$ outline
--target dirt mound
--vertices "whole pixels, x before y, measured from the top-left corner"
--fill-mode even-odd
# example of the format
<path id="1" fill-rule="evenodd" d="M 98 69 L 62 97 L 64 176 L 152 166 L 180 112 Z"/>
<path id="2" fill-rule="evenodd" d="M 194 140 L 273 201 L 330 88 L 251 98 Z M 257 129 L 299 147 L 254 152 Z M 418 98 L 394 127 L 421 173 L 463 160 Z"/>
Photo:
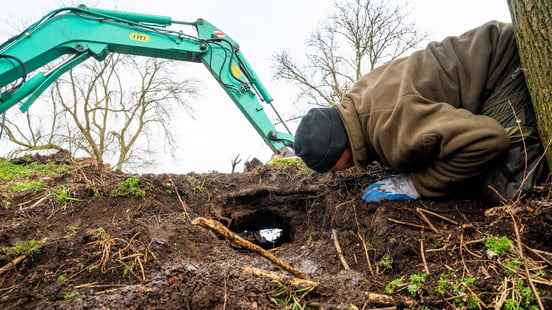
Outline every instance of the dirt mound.
<path id="1" fill-rule="evenodd" d="M 386 173 L 376 165 L 366 172 L 355 171 L 323 176 L 294 167 L 257 167 L 246 173 L 129 176 L 90 161 L 77 161 L 60 157 L 0 163 L 0 183 L 0 197 L 3 201 L 0 210 L 0 265 L 9 267 L 0 276 L 0 303 L 3 309 L 38 308 L 74 309 L 103 308 L 214 309 L 320 308 L 365 309 L 388 306 L 419 308 L 463 308 L 476 309 L 501 305 L 529 308 L 538 304 L 530 284 L 535 286 L 545 307 L 552 308 L 552 295 L 550 271 L 552 258 L 552 203 L 547 190 L 511 205 L 492 208 L 479 201 L 423 201 L 362 206 L 357 202 L 362 189 Z M 286 260 L 320 284 L 316 287 L 296 287 L 289 281 L 276 281 L 244 272 L 245 266 L 285 274 L 266 259 L 238 247 L 202 228 L 191 224 L 191 220 L 199 216 L 215 219 L 249 240 L 268 248 L 275 255 Z M 343 252 L 342 258 L 336 253 L 336 238 Z M 276 240 L 267 236 L 267 231 L 279 236 Z"/>

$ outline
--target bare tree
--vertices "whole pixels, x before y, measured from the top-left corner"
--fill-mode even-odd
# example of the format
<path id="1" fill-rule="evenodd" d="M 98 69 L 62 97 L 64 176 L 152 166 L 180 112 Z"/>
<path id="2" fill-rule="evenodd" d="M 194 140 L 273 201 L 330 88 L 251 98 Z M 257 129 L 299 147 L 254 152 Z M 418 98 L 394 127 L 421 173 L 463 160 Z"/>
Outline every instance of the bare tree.
<path id="1" fill-rule="evenodd" d="M 285 50 L 276 54 L 274 58 L 277 79 L 288 81 L 298 86 L 300 90 L 299 98 L 309 103 L 321 106 L 334 105 L 339 102 L 355 82 L 364 74 L 371 71 L 377 66 L 386 62 L 396 59 L 417 46 L 426 39 L 426 35 L 417 31 L 415 25 L 409 21 L 408 14 L 400 4 L 392 4 L 383 0 L 351 0 L 335 2 L 335 14 L 318 30 L 311 34 L 306 43 L 306 65 L 298 65 Z"/>
<path id="2" fill-rule="evenodd" d="M 197 95 L 197 84 L 195 80 L 175 79 L 171 71 L 173 62 L 154 58 L 130 57 L 116 54 L 112 54 L 102 62 L 90 61 L 69 72 L 57 81 L 51 89 L 49 100 L 53 110 L 46 119 L 50 125 L 47 130 L 28 113 L 26 122 L 7 121 L 5 128 L 7 137 L 19 146 L 19 150 L 33 150 L 50 148 L 59 149 L 68 149 L 72 154 L 89 156 L 100 162 L 109 161 L 118 170 L 145 162 L 143 155 L 150 151 L 153 145 L 158 145 L 164 141 L 172 146 L 173 140 L 169 126 L 173 107 L 183 107 L 191 116 L 192 110 L 187 101 L 190 97 Z M 153 144 L 150 138 L 155 135 Z"/>
<path id="3" fill-rule="evenodd" d="M 239 164 L 243 161 L 242 160 L 240 157 L 240 154 L 237 154 L 236 157 L 231 160 L 231 164 L 232 168 L 231 173 L 234 173 L 237 166 Z"/>

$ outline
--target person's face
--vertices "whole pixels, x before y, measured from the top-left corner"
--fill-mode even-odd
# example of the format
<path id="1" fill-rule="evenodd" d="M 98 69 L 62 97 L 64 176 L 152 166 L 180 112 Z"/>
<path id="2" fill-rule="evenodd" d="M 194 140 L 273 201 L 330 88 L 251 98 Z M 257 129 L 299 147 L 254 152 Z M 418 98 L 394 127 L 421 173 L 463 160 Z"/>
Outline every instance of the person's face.
<path id="1" fill-rule="evenodd" d="M 350 149 L 351 148 L 347 148 L 342 154 L 334 166 L 331 170 L 334 171 L 338 171 L 347 169 L 353 166 L 354 164 L 352 153 Z"/>

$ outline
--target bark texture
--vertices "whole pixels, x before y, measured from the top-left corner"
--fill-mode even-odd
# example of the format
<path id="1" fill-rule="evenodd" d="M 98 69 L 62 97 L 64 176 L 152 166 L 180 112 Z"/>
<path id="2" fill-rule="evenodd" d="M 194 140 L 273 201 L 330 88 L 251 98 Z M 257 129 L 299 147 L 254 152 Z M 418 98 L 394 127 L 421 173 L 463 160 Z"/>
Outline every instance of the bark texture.
<path id="1" fill-rule="evenodd" d="M 546 149 L 546 154 L 549 167 L 552 167 L 552 115 L 552 1 L 548 0 L 508 0 L 516 35 L 522 66 L 531 95 L 540 134 L 543 144 Z"/>

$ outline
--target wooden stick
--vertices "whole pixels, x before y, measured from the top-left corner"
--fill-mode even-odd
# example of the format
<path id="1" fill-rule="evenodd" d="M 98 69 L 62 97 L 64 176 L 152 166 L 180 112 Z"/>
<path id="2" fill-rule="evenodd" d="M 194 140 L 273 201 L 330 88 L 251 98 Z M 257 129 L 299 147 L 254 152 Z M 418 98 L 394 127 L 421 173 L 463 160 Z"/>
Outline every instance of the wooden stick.
<path id="1" fill-rule="evenodd" d="M 361 240 L 365 254 L 368 266 L 368 268 L 373 278 L 375 275 L 371 261 L 369 255 L 365 239 L 364 238 L 359 231 L 358 233 L 357 231 L 357 235 L 360 240 Z"/>
<path id="2" fill-rule="evenodd" d="M 411 223 L 401 221 L 391 218 L 386 219 L 391 222 L 407 226 L 418 228 L 418 229 L 431 230 L 430 228 L 425 226 Z"/>
<path id="3" fill-rule="evenodd" d="M 420 211 L 434 216 L 450 223 L 455 225 L 459 225 L 457 224 L 459 223 L 449 218 L 439 214 L 426 209 L 421 208 L 417 208 L 417 210 L 421 210 Z"/>
<path id="4" fill-rule="evenodd" d="M 411 299 L 406 297 L 402 297 L 399 301 L 396 300 L 392 297 L 387 295 L 376 293 L 369 292 L 365 292 L 366 297 L 368 303 L 372 303 L 384 305 L 396 305 L 401 304 L 401 303 L 405 305 L 410 306 L 414 304 L 414 301 Z"/>
<path id="5" fill-rule="evenodd" d="M 422 220 L 426 222 L 431 229 L 432 230 L 437 234 L 439 234 L 439 231 L 437 229 L 431 222 L 427 217 L 421 210 L 420 212 L 420 208 L 416 208 L 416 210 L 418 214 L 422 219 Z"/>
<path id="6" fill-rule="evenodd" d="M 211 219 L 207 219 L 202 217 L 198 217 L 192 221 L 192 225 L 197 225 L 211 230 L 235 244 L 247 249 L 264 257 L 283 269 L 289 272 L 299 278 L 304 279 L 310 278 L 304 273 L 294 268 L 291 264 L 259 246 L 251 242 L 244 239 L 235 233 L 231 231 L 219 222 Z"/>
<path id="7" fill-rule="evenodd" d="M 541 253 L 544 253 L 549 255 L 551 253 L 546 252 L 531 248 L 524 244 L 523 246 L 536 255 L 541 259 L 542 259 L 547 263 L 552 266 L 552 262 L 542 255 Z"/>
<path id="8" fill-rule="evenodd" d="M 22 207 L 16 212 L 23 212 L 34 209 L 35 208 L 39 206 L 50 197 L 50 194 L 48 194 L 43 197 L 30 206 L 28 207 L 22 208 Z"/>
<path id="9" fill-rule="evenodd" d="M 366 292 L 367 300 L 368 302 L 373 303 L 385 305 L 396 305 L 397 301 L 392 297 L 387 295 L 369 292 Z"/>
<path id="10" fill-rule="evenodd" d="M 465 247 L 467 245 L 469 245 L 483 242 L 487 239 L 483 238 L 482 239 L 478 239 L 470 241 L 468 241 L 464 242 Z"/>
<path id="11" fill-rule="evenodd" d="M 420 251 L 425 270 L 427 275 L 429 275 L 431 274 L 429 269 L 428 266 L 425 255 L 425 252 L 423 239 L 420 239 Z"/>
<path id="12" fill-rule="evenodd" d="M 338 256 L 344 269 L 346 270 L 350 270 L 350 268 L 344 256 L 338 239 L 337 232 L 335 229 L 332 229 L 332 237 L 337 253 Z"/>
<path id="13" fill-rule="evenodd" d="M 459 250 L 461 258 L 462 263 L 465 271 L 469 274 L 471 274 L 471 272 L 467 266 L 465 262 L 464 255 L 463 256 L 464 242 L 464 229 L 462 229 L 460 239 L 460 246 Z"/>
<path id="14" fill-rule="evenodd" d="M 169 179 L 171 183 L 172 184 L 177 197 L 180 203 L 183 210 L 185 216 L 188 221 L 190 218 L 188 210 L 189 208 L 187 204 L 183 201 L 179 193 L 178 189 L 172 179 L 172 178 L 169 177 Z"/>
<path id="15" fill-rule="evenodd" d="M 296 277 L 292 277 L 274 272 L 261 269 L 249 266 L 245 266 L 242 270 L 243 273 L 250 274 L 260 277 L 268 278 L 272 280 L 277 281 L 296 287 L 315 287 L 319 285 L 319 283 L 314 281 L 310 280 L 301 279 Z"/>
<path id="16" fill-rule="evenodd" d="M 0 268 L 0 275 L 14 268 L 14 267 L 28 257 L 26 255 L 22 255 L 17 257 L 10 262 Z"/>

